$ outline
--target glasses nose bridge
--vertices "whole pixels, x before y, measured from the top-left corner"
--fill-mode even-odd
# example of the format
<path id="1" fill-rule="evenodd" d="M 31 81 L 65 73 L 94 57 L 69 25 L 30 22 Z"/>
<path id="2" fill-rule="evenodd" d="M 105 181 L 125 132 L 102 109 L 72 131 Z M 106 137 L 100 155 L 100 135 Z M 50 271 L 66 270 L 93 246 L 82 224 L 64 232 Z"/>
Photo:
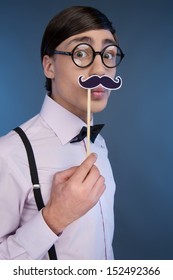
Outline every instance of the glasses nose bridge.
<path id="1" fill-rule="evenodd" d="M 93 62 L 95 59 L 96 55 L 100 55 L 102 61 L 103 63 L 102 52 L 103 51 L 94 51 L 93 54 Z"/>
<path id="2" fill-rule="evenodd" d="M 97 54 L 98 55 L 102 56 L 102 52 L 100 51 L 94 51 L 94 58 Z"/>

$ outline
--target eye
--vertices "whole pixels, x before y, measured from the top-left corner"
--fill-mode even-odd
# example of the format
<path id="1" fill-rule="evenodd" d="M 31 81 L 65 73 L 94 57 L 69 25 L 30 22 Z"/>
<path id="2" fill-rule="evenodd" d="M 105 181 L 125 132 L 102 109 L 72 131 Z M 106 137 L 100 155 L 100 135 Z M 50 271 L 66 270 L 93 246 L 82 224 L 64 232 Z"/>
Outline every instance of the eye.
<path id="1" fill-rule="evenodd" d="M 103 59 L 108 60 L 114 60 L 116 59 L 117 51 L 117 47 L 114 45 L 108 45 L 105 49 L 103 53 Z"/>
<path id="2" fill-rule="evenodd" d="M 112 60 L 114 58 L 114 54 L 106 52 L 106 53 L 103 54 L 103 58 L 105 59 Z"/>
<path id="3" fill-rule="evenodd" d="M 86 51 L 82 50 L 77 50 L 76 52 L 75 50 L 74 57 L 75 58 L 80 58 L 78 59 L 82 58 L 85 58 L 87 55 Z"/>

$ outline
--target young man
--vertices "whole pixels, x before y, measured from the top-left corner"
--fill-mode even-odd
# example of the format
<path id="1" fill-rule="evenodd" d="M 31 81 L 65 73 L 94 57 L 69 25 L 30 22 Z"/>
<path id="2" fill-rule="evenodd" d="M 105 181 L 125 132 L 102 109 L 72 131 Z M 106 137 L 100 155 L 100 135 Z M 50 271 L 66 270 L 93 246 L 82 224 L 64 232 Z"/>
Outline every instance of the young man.
<path id="1" fill-rule="evenodd" d="M 93 75 L 107 75 L 114 79 L 116 72 L 116 67 L 123 57 L 121 50 L 118 46 L 116 35 L 111 23 L 104 14 L 93 8 L 76 6 L 66 9 L 51 20 L 46 29 L 42 40 L 41 55 L 48 93 L 45 98 L 40 114 L 20 126 L 26 134 L 32 146 L 36 162 L 41 192 L 45 206 L 38 211 L 34 196 L 26 150 L 18 134 L 14 131 L 1 138 L 0 145 L 0 259 L 49 259 L 48 251 L 53 245 L 58 259 L 113 259 L 112 241 L 114 229 L 114 219 L 113 210 L 115 185 L 109 161 L 107 155 L 107 148 L 101 135 L 97 136 L 94 143 L 91 142 L 91 153 L 86 159 L 86 138 L 75 141 L 82 127 L 86 126 L 87 114 L 87 91 L 78 85 L 78 77 L 81 75 L 87 78 Z M 98 85 L 91 93 L 91 110 L 92 114 L 103 110 L 106 106 L 110 94 L 110 90 Z"/>

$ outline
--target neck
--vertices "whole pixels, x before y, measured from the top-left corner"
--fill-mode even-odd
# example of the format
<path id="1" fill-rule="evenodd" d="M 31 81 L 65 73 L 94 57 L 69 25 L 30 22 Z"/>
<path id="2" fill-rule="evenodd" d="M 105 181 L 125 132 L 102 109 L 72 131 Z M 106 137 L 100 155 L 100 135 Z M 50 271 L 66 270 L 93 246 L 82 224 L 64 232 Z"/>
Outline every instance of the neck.
<path id="1" fill-rule="evenodd" d="M 78 110 L 75 106 L 74 108 L 71 104 L 71 106 L 67 106 L 67 104 L 62 100 L 55 95 L 51 93 L 49 96 L 57 103 L 61 106 L 63 107 L 70 112 L 78 117 L 84 122 L 87 124 L 91 121 L 93 117 L 93 113 L 88 114 L 86 111 Z"/>

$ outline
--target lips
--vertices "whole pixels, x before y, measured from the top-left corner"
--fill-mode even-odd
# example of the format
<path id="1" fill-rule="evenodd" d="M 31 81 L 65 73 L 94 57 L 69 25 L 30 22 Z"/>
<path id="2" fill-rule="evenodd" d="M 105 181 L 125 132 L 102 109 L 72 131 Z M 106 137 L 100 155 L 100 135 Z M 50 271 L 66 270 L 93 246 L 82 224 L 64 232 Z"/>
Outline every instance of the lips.
<path id="1" fill-rule="evenodd" d="M 99 86 L 91 90 L 91 93 L 96 92 L 105 92 L 105 89 L 101 86 Z"/>
<path id="2" fill-rule="evenodd" d="M 101 86 L 99 86 L 91 90 L 91 95 L 93 100 L 99 100 L 103 98 L 106 92 L 106 90 Z"/>

